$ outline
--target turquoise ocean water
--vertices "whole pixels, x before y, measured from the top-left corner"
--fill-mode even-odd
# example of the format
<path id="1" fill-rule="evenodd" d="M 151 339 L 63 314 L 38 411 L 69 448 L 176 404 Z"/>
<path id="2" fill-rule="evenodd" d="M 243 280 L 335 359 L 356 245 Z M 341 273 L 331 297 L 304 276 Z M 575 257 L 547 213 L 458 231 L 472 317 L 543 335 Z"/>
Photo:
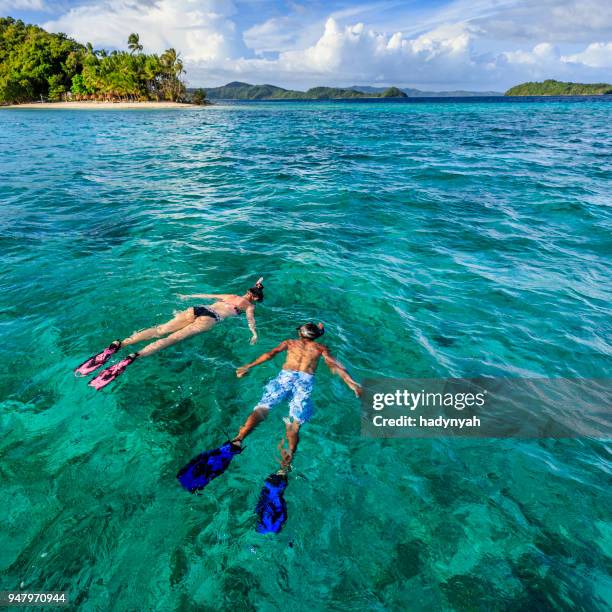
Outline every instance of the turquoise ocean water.
<path id="1" fill-rule="evenodd" d="M 611 603 L 610 445 L 600 440 L 373 440 L 360 437 L 359 402 L 321 365 L 315 392 L 316 415 L 305 428 L 286 495 L 290 518 L 279 536 L 257 535 L 253 510 L 264 478 L 275 469 L 285 410 L 278 409 L 248 441 L 245 453 L 199 497 L 178 488 L 174 473 L 195 453 L 218 444 L 241 423 L 282 361 L 265 364 L 240 381 L 233 370 L 289 335 L 306 319 L 327 324 L 326 342 L 357 378 L 461 376 L 602 377 L 611 374 L 611 252 L 612 104 L 601 100 L 548 102 L 303 103 L 259 103 L 180 111 L 0 111 L 0 507 L 0 589 L 65 590 L 82 610 L 401 610 L 607 610 Z M 113 339 L 162 321 L 184 306 L 177 293 L 241 292 L 261 274 L 266 278 L 266 301 L 256 311 L 261 342 L 252 347 L 245 321 L 236 319 L 131 367 L 115 385 L 97 393 L 72 375 L 72 368 Z"/>

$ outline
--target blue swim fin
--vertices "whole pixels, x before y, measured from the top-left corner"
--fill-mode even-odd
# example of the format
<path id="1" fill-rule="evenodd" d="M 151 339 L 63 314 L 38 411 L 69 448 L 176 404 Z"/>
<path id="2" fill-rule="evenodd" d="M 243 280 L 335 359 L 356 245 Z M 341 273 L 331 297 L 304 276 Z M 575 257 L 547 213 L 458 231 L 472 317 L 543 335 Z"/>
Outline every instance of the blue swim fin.
<path id="1" fill-rule="evenodd" d="M 284 491 L 289 483 L 286 474 L 282 473 L 270 474 L 266 480 L 258 501 L 256 508 L 256 512 L 259 516 L 259 520 L 256 527 L 256 531 L 263 534 L 268 533 L 279 533 L 283 527 L 287 519 L 287 506 L 284 496 Z"/>
<path id="2" fill-rule="evenodd" d="M 243 449 L 238 445 L 228 441 L 218 448 L 210 450 L 200 454 L 192 460 L 177 473 L 177 478 L 183 488 L 192 493 L 203 488 L 211 481 L 222 474 L 228 467 L 234 455 L 241 453 Z"/>

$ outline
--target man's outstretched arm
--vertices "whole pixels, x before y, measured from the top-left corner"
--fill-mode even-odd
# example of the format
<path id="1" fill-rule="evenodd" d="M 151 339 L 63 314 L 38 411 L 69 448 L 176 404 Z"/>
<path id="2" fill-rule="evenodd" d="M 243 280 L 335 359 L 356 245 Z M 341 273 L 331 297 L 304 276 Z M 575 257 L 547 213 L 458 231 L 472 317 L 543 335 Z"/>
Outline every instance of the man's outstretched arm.
<path id="1" fill-rule="evenodd" d="M 331 372 L 340 376 L 347 386 L 354 392 L 357 397 L 360 397 L 362 392 L 362 388 L 348 373 L 344 366 L 334 358 L 326 347 L 323 347 L 322 356 L 326 364 Z"/>
<path id="2" fill-rule="evenodd" d="M 240 378 L 246 375 L 250 369 L 273 358 L 276 355 L 286 350 L 287 348 L 287 341 L 285 340 L 276 347 L 265 353 L 261 355 L 256 359 L 252 362 L 244 366 L 240 367 L 236 370 L 236 374 L 238 378 Z"/>

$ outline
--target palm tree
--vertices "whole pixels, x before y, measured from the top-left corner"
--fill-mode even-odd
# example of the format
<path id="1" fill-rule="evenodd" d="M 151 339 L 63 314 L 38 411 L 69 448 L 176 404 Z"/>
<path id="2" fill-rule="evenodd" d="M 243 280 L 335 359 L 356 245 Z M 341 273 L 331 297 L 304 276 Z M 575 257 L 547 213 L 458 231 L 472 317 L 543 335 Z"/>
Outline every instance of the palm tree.
<path id="1" fill-rule="evenodd" d="M 172 101 L 177 101 L 183 94 L 185 90 L 185 86 L 180 78 L 184 71 L 184 65 L 179 53 L 178 54 L 174 48 L 170 48 L 161 55 L 160 59 L 165 75 L 164 96 Z"/>
<path id="2" fill-rule="evenodd" d="M 145 56 L 141 72 L 141 78 L 143 79 L 144 89 L 143 93 L 145 97 L 152 96 L 159 102 L 160 86 L 160 63 L 158 55 L 151 55 L 149 56 Z"/>
<path id="3" fill-rule="evenodd" d="M 143 50 L 143 46 L 140 44 L 139 37 L 138 33 L 131 33 L 128 38 L 128 47 L 132 55 L 136 52 L 140 52 Z"/>
<path id="4" fill-rule="evenodd" d="M 179 53 L 173 48 L 170 48 L 163 53 L 161 57 L 162 62 L 169 72 L 178 78 L 184 71 L 183 67 L 183 63 Z"/>

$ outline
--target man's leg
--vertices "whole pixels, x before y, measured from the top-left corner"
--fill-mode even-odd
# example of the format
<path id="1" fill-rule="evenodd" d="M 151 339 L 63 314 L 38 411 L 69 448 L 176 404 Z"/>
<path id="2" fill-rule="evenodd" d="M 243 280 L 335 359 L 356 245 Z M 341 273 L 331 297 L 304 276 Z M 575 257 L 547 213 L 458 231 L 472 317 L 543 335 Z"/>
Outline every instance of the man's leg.
<path id="1" fill-rule="evenodd" d="M 266 418 L 269 412 L 268 408 L 264 406 L 257 406 L 251 413 L 243 425 L 239 430 L 237 435 L 233 440 L 233 442 L 239 445 L 241 444 L 243 439 L 247 436 L 256 428 L 258 424 Z"/>
<path id="2" fill-rule="evenodd" d="M 288 441 L 289 452 L 293 455 L 296 452 L 299 441 L 299 432 L 301 424 L 299 421 L 295 420 L 291 421 L 288 418 L 285 422 L 286 426 L 286 434 Z"/>
<path id="3" fill-rule="evenodd" d="M 311 397 L 314 381 L 313 375 L 306 373 L 300 373 L 294 383 L 293 395 L 290 402 L 289 416 L 284 419 L 286 427 L 286 436 L 288 444 L 288 450 L 282 447 L 284 440 L 279 447 L 282 459 L 281 462 L 281 469 L 285 471 L 290 469 L 292 459 L 297 449 L 299 441 L 299 431 L 302 424 L 310 419 L 313 412 L 313 408 Z"/>
<path id="4" fill-rule="evenodd" d="M 257 425 L 267 417 L 269 410 L 282 401 L 288 395 L 291 390 L 290 384 L 291 376 L 287 371 L 281 370 L 277 377 L 269 381 L 265 387 L 264 392 L 258 404 L 251 413 L 233 441 L 238 444 L 248 435 L 254 430 Z"/>
<path id="5" fill-rule="evenodd" d="M 299 431 L 301 423 L 297 420 L 292 421 L 288 418 L 284 419 L 286 427 L 286 437 L 288 445 L 288 449 L 284 448 L 284 441 L 283 439 L 279 445 L 279 449 L 282 457 L 281 464 L 282 469 L 286 470 L 290 469 L 292 460 L 298 446 L 299 440 Z"/>

